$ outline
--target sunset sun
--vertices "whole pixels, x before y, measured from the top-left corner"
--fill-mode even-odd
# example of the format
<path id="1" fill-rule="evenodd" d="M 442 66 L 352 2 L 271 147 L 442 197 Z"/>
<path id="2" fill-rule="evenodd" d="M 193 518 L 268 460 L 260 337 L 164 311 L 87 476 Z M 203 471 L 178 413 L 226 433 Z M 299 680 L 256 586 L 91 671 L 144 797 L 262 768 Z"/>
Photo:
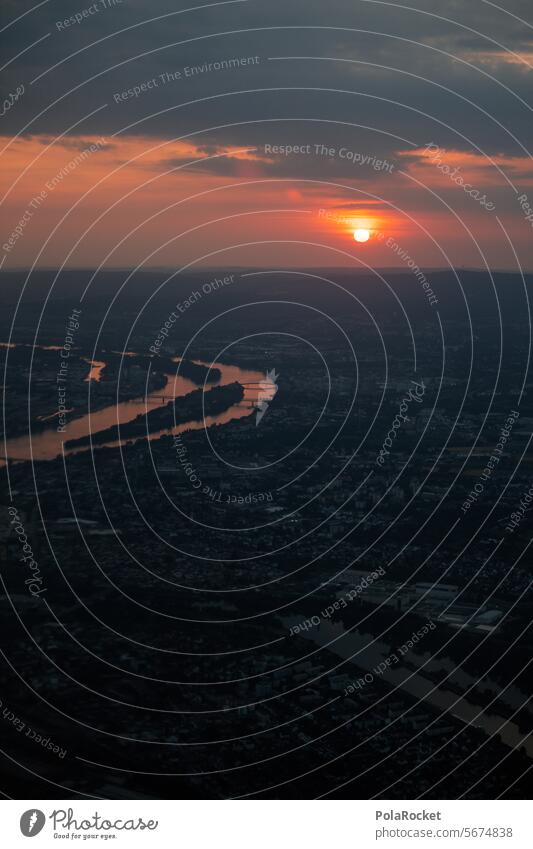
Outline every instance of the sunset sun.
<path id="1" fill-rule="evenodd" d="M 361 228 L 354 230 L 354 233 L 353 233 L 355 241 L 363 243 L 369 240 L 370 234 L 370 230 Z"/>

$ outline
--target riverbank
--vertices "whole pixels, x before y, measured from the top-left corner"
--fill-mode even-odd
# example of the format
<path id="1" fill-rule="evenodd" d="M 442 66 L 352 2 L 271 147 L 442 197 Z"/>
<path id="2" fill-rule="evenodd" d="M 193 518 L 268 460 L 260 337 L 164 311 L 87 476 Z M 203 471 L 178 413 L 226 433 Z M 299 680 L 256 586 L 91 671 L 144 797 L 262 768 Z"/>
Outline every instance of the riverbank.
<path id="1" fill-rule="evenodd" d="M 204 393 L 200 388 L 182 397 L 176 398 L 161 407 L 139 414 L 135 419 L 122 425 L 114 425 L 93 434 L 88 434 L 80 438 L 67 440 L 66 448 L 76 448 L 122 440 L 144 437 L 151 433 L 173 428 L 174 426 L 190 421 L 200 421 L 206 416 L 218 415 L 244 398 L 244 389 L 238 382 L 219 387 L 215 387 Z"/>

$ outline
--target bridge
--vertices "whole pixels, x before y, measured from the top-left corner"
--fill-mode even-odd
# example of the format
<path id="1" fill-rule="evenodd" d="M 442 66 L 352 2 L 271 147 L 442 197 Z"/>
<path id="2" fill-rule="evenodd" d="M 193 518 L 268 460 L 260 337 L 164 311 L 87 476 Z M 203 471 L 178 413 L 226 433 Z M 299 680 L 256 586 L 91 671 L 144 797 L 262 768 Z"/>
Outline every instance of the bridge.
<path id="1" fill-rule="evenodd" d="M 260 381 L 255 382 L 241 383 L 242 387 L 252 387 L 267 388 L 274 387 L 276 384 L 269 380 L 264 379 Z"/>
<path id="2" fill-rule="evenodd" d="M 159 394 L 154 394 L 150 393 L 150 395 L 145 395 L 144 399 L 145 403 L 166 402 L 173 401 L 183 396 L 178 396 Z M 272 388 L 276 385 L 264 379 L 263 381 L 251 382 L 242 383 L 238 381 L 244 389 L 256 389 L 267 390 Z"/>

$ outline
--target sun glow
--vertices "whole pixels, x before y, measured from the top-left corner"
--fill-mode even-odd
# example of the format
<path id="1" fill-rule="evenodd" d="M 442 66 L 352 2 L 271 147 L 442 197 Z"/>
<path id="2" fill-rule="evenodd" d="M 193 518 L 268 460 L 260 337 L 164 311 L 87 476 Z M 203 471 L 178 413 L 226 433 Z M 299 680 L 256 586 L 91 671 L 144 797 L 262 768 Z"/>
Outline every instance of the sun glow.
<path id="1" fill-rule="evenodd" d="M 355 241 L 363 243 L 368 241 L 370 237 L 370 231 L 367 229 L 359 228 L 355 230 L 353 234 Z"/>

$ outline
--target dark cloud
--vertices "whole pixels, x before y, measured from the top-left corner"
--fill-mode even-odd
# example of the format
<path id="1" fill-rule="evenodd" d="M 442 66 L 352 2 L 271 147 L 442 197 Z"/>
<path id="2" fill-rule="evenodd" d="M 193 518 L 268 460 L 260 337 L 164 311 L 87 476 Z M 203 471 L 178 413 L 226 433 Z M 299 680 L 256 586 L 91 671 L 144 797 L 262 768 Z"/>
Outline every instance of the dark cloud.
<path id="1" fill-rule="evenodd" d="M 413 0 L 413 10 L 371 0 L 311 0 L 305 3 L 238 2 L 184 12 L 190 3 L 124 1 L 97 11 L 62 29 L 57 23 L 90 8 L 90 2 L 47 2 L 8 29 L 11 57 L 47 33 L 51 35 L 9 65 L 3 90 L 7 93 L 21 83 L 27 87 L 24 96 L 3 118 L 4 133 L 61 133 L 77 122 L 74 132 L 81 135 L 126 133 L 173 138 L 188 136 L 207 153 L 222 146 L 263 147 L 265 143 L 343 146 L 395 162 L 396 151 L 435 142 L 444 147 L 521 155 L 531 144 L 531 112 L 528 108 L 531 70 L 505 59 L 505 50 L 531 51 L 533 10 L 529 0 L 510 0 L 503 11 L 482 0 Z M 329 178 L 350 178 L 355 171 L 347 161 L 291 157 L 260 165 L 261 174 L 308 177 L 318 170 Z M 224 158 L 200 166 L 219 174 L 242 174 L 242 162 Z M 223 62 L 242 57 L 259 57 L 257 62 L 228 68 Z M 26 7 L 10 2 L 7 17 L 23 14 Z M 116 103 L 118 94 L 142 89 Z M 488 66 L 482 58 L 490 54 L 497 58 Z M 358 178 L 365 179 L 364 168 L 358 168 Z"/>

